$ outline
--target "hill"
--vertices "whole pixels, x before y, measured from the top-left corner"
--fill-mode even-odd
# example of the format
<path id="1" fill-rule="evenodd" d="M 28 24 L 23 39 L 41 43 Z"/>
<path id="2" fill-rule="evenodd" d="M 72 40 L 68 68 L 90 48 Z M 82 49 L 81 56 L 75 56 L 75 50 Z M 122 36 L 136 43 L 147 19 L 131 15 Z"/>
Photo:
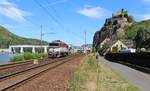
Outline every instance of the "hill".
<path id="1" fill-rule="evenodd" d="M 100 43 L 106 39 L 110 39 L 111 41 L 120 40 L 133 40 L 134 42 L 134 46 L 137 48 L 143 48 L 150 49 L 150 18 L 149 20 L 145 20 L 138 22 L 136 22 L 132 16 L 127 14 L 129 13 L 123 9 L 122 10 L 116 13 L 112 14 L 112 17 L 106 19 L 104 24 L 100 30 L 95 33 L 93 40 L 93 47 L 97 50 L 99 49 Z"/>
<path id="2" fill-rule="evenodd" d="M 40 40 L 28 38 L 21 37 L 10 32 L 4 27 L 2 26 L 0 26 L 0 48 L 8 48 L 9 45 L 39 45 L 40 44 Z M 48 43 L 44 41 L 43 44 L 47 44 Z"/>
<path id="3" fill-rule="evenodd" d="M 135 22 L 130 26 L 124 28 L 126 37 L 128 39 L 134 39 L 137 34 L 137 31 L 141 29 L 145 31 L 146 33 L 146 31 L 149 32 L 150 32 L 150 19 L 148 20 L 144 20 L 139 22 Z"/>
<path id="4" fill-rule="evenodd" d="M 124 37 L 125 33 L 124 29 L 127 25 L 127 27 L 132 25 L 132 24 L 134 21 L 133 17 L 127 14 L 129 13 L 123 9 L 120 10 L 122 11 L 117 12 L 112 14 L 112 17 L 106 19 L 104 24 L 100 30 L 95 33 L 93 40 L 93 46 L 97 49 L 100 43 L 106 39 L 107 38 L 113 40 L 114 40 Z"/>
<path id="5" fill-rule="evenodd" d="M 131 25 L 133 26 L 127 27 L 123 30 L 125 30 L 125 32 L 126 39 L 131 39 L 135 41 L 135 45 L 137 49 L 140 48 L 145 48 L 146 50 L 150 50 L 150 18 L 149 20 L 145 20 L 140 22 L 136 22 L 133 24 Z"/>

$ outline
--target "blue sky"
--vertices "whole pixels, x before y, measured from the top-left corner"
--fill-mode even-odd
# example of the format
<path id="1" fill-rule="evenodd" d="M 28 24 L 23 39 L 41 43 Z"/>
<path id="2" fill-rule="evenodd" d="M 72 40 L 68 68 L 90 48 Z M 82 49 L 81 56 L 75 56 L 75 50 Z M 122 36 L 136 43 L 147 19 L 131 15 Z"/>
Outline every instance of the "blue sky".
<path id="1" fill-rule="evenodd" d="M 106 18 L 111 17 L 112 13 L 117 11 L 123 8 L 127 10 L 128 12 L 134 16 L 137 21 L 148 19 L 150 19 L 150 0 L 0 0 L 0 25 L 2 25 L 9 29 L 12 32 L 18 35 L 29 38 L 33 38 L 40 39 L 40 25 L 44 26 L 43 27 L 43 32 L 46 33 L 52 32 L 56 34 L 54 34 L 49 35 L 49 34 L 43 36 L 43 39 L 50 42 L 50 41 L 54 40 L 59 39 L 70 44 L 79 45 L 83 44 L 84 42 L 84 33 L 86 30 L 87 34 L 87 43 L 92 43 L 92 41 L 95 31 L 99 30 L 102 26 L 103 25 Z M 43 8 L 42 8 L 38 5 L 40 4 Z"/>

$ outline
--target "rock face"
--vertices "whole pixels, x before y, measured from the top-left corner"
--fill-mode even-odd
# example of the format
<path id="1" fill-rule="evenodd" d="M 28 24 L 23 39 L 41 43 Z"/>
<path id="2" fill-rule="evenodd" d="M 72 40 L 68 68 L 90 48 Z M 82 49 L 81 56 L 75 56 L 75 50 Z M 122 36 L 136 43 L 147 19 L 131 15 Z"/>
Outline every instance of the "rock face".
<path id="1" fill-rule="evenodd" d="M 127 11 L 123 11 L 125 10 L 123 8 L 122 10 L 114 14 L 113 13 L 111 18 L 107 18 L 105 21 L 105 22 L 103 26 L 100 30 L 95 33 L 93 40 L 93 47 L 97 50 L 99 46 L 100 43 L 107 38 L 113 40 L 117 39 L 119 37 L 124 35 L 124 27 L 126 26 L 130 26 L 132 24 L 130 18 L 131 20 L 130 15 L 129 17 Z"/>

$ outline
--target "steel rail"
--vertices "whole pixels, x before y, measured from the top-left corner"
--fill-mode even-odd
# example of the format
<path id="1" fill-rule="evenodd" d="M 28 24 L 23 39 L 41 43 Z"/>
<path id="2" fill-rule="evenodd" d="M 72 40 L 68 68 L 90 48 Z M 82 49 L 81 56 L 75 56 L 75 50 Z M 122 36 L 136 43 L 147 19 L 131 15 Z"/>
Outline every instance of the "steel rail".
<path id="1" fill-rule="evenodd" d="M 58 59 L 52 62 L 46 64 L 40 65 L 34 68 L 28 69 L 28 70 L 17 73 L 11 75 L 6 77 L 7 78 L 9 79 L 5 79 L 9 81 L 10 78 L 11 80 L 11 76 L 13 79 L 15 74 L 17 78 L 19 76 L 20 76 L 24 74 L 26 73 L 24 72 L 34 71 L 35 69 L 35 71 L 39 69 L 39 70 L 43 68 L 44 69 L 38 72 L 34 72 L 36 73 L 29 76 L 25 77 L 18 81 L 16 78 L 16 82 L 11 83 L 8 85 L 3 84 L 3 87 L 0 81 L 0 83 L 1 87 L 0 85 L 0 91 L 4 91 L 9 89 L 12 88 L 17 87 L 15 86 L 20 84 L 20 86 L 22 82 L 23 83 L 28 80 L 34 78 L 32 77 L 38 76 L 38 75 L 43 73 L 47 71 L 55 68 L 58 67 L 58 66 L 63 64 L 69 61 L 71 61 L 71 59 L 75 58 L 73 57 L 78 57 L 76 56 L 71 56 L 69 57 Z M 51 67 L 47 67 L 46 69 L 46 66 L 48 66 L 52 64 L 56 63 L 59 63 Z M 5 78 L 4 76 L 3 79 Z M 19 74 L 21 75 L 18 75 Z"/>

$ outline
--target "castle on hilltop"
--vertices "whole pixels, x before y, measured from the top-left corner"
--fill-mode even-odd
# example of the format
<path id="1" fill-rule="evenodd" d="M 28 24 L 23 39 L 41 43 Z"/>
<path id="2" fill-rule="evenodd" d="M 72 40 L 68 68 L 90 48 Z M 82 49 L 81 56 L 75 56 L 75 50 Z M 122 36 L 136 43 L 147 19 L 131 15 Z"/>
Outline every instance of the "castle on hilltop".
<path id="1" fill-rule="evenodd" d="M 131 26 L 133 21 L 131 18 L 133 17 L 129 16 L 127 11 L 123 9 L 121 9 L 121 10 L 117 12 L 112 14 L 112 17 L 106 19 L 104 24 L 102 28 L 98 31 L 95 33 L 93 40 L 93 47 L 97 49 L 98 49 L 100 45 L 105 39 L 109 39 L 110 41 L 114 41 L 122 39 L 125 34 L 124 28 L 126 27 L 124 26 Z"/>
<path id="2" fill-rule="evenodd" d="M 125 10 L 123 9 L 119 10 L 121 11 L 117 11 L 117 12 L 112 14 L 112 17 L 114 17 L 127 14 L 129 13 Z"/>

